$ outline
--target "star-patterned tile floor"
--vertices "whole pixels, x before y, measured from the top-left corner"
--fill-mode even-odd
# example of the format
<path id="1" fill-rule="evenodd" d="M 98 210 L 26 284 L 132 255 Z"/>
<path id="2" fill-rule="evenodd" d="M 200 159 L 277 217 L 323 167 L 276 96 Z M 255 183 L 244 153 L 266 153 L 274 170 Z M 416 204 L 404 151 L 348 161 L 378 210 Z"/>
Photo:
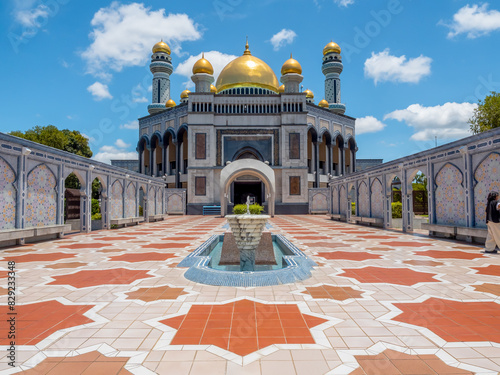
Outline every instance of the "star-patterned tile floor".
<path id="1" fill-rule="evenodd" d="M 323 216 L 296 216 L 277 216 L 270 220 L 271 232 L 284 235 L 317 264 L 310 278 L 300 283 L 254 288 L 218 287 L 194 283 L 184 278 L 185 268 L 176 267 L 180 261 L 211 236 L 228 231 L 225 219 L 205 216 L 172 216 L 163 221 L 115 230 L 73 235 L 63 239 L 0 249 L 0 308 L 3 322 L 0 326 L 0 374 L 149 374 L 210 375 L 295 374 L 299 375 L 348 374 L 370 375 L 425 374 L 498 374 L 500 370 L 500 255 L 484 254 L 481 247 L 465 243 L 335 222 Z M 13 311 L 16 316 L 15 367 L 8 366 L 9 326 L 6 322 Z M 8 262 L 15 262 L 16 284 L 16 306 L 12 311 L 8 304 Z"/>

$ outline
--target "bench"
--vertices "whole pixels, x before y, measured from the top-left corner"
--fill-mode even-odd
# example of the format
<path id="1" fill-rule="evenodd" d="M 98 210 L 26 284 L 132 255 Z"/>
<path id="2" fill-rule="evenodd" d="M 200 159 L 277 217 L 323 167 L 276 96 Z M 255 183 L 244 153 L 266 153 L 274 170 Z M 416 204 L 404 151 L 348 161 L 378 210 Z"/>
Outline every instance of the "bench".
<path id="1" fill-rule="evenodd" d="M 138 225 L 140 221 L 141 222 L 144 221 L 144 217 L 130 217 L 128 218 L 121 218 L 111 219 L 110 221 L 110 225 L 122 226 L 126 227 L 129 225 Z"/>
<path id="2" fill-rule="evenodd" d="M 203 216 L 208 215 L 221 215 L 221 206 L 203 206 Z"/>
<path id="3" fill-rule="evenodd" d="M 150 222 L 154 222 L 164 220 L 164 215 L 162 214 L 156 214 L 158 215 L 154 215 L 148 216 L 148 221 Z"/>
<path id="4" fill-rule="evenodd" d="M 366 217 L 356 216 L 351 216 L 351 221 L 355 222 L 356 224 L 361 223 L 367 224 L 370 226 L 374 225 L 375 226 L 383 226 L 384 222 L 385 221 L 381 218 Z"/>
<path id="5" fill-rule="evenodd" d="M 60 225 L 52 225 L 48 226 L 27 228 L 20 229 L 16 229 L 0 230 L 0 247 L 5 243 L 14 241 L 18 244 L 24 244 L 27 238 L 28 239 L 56 234 L 59 238 L 63 237 L 65 232 L 71 231 L 71 224 L 62 224 Z"/>
<path id="6" fill-rule="evenodd" d="M 454 239 L 458 237 L 465 237 L 466 241 L 471 242 L 475 239 L 481 240 L 475 242 L 484 242 L 487 236 L 487 229 L 481 228 L 468 227 L 456 226 L 440 224 L 436 224 L 422 223 L 421 228 L 429 231 L 429 236 L 437 236 L 437 234 L 445 235 L 443 236 Z"/>
<path id="7" fill-rule="evenodd" d="M 330 217 L 332 220 L 345 221 L 346 221 L 346 216 L 342 214 L 331 214 Z"/>

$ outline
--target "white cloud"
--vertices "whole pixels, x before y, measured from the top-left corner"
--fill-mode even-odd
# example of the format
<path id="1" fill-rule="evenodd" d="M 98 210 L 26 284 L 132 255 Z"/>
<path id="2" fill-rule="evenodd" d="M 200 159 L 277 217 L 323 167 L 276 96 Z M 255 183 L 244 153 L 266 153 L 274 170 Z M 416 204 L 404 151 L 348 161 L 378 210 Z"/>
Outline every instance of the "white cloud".
<path id="1" fill-rule="evenodd" d="M 138 103 L 144 103 L 148 102 L 148 99 L 145 97 L 135 97 L 137 98 L 133 98 L 133 102 Z"/>
<path id="2" fill-rule="evenodd" d="M 122 139 L 118 139 L 115 141 L 115 145 L 120 148 L 126 148 L 130 147 L 130 144 L 125 143 Z"/>
<path id="3" fill-rule="evenodd" d="M 371 133 L 380 131 L 384 129 L 386 125 L 374 117 L 372 116 L 367 116 L 365 117 L 356 119 L 355 127 L 356 131 L 356 134 L 359 135 L 365 133 Z"/>
<path id="4" fill-rule="evenodd" d="M 464 102 L 464 103 L 449 102 L 444 104 L 431 107 L 425 107 L 419 104 L 414 104 L 405 109 L 393 111 L 385 116 L 383 120 L 390 119 L 406 122 L 410 126 L 414 128 L 415 132 L 411 137 L 412 140 L 421 141 L 431 140 L 436 136 L 440 139 L 456 139 L 465 137 L 470 135 L 468 120 L 472 117 L 474 109 L 477 108 L 477 104 Z"/>
<path id="5" fill-rule="evenodd" d="M 23 9 L 17 10 L 14 14 L 16 21 L 26 28 L 31 28 L 33 27 L 40 28 L 45 21 L 43 20 L 49 16 L 49 9 L 45 4 L 40 4 L 35 8 L 27 9 Z"/>
<path id="6" fill-rule="evenodd" d="M 120 125 L 120 129 L 138 129 L 139 127 L 139 122 L 136 120 L 131 121 L 131 122 Z"/>
<path id="7" fill-rule="evenodd" d="M 204 52 L 205 58 L 211 63 L 214 69 L 214 77 L 216 81 L 218 76 L 224 67 L 231 61 L 238 57 L 238 56 L 227 54 L 217 51 Z M 191 56 L 182 62 L 178 64 L 174 72 L 176 74 L 183 76 L 187 78 L 187 80 L 184 84 L 189 88 L 194 87 L 194 83 L 191 81 L 192 71 L 193 65 L 202 57 L 201 53 L 195 56 Z"/>
<path id="8" fill-rule="evenodd" d="M 121 4 L 115 0 L 109 7 L 100 9 L 94 16 L 91 22 L 93 29 L 90 35 L 92 43 L 82 54 L 83 59 L 87 62 L 88 72 L 100 76 L 108 70 L 121 71 L 124 67 L 144 65 L 150 55 L 152 46 L 161 39 L 165 40 L 169 45 L 174 53 L 179 55 L 181 51 L 181 42 L 198 40 L 202 37 L 197 24 L 185 14 L 171 14 L 165 15 L 165 8 L 154 11 L 140 3 Z"/>
<path id="9" fill-rule="evenodd" d="M 280 48 L 292 43 L 297 35 L 293 30 L 287 29 L 283 29 L 271 37 L 270 41 L 273 46 L 274 51 L 278 51 Z"/>
<path id="10" fill-rule="evenodd" d="M 450 32 L 448 34 L 448 39 L 463 33 L 467 33 L 467 38 L 474 38 L 488 34 L 493 31 L 500 29 L 500 12 L 496 10 L 488 10 L 489 3 L 486 3 L 480 6 L 476 4 L 472 5 L 468 4 L 460 9 L 458 11 L 453 17 L 453 22 L 447 25 L 444 21 L 440 21 L 440 23 L 450 28 Z"/>
<path id="11" fill-rule="evenodd" d="M 428 57 L 421 55 L 418 57 L 407 60 L 405 55 L 399 57 L 390 55 L 390 49 L 385 49 L 384 51 L 376 54 L 372 51 L 372 56 L 365 61 L 364 70 L 365 76 L 374 79 L 375 84 L 386 81 L 410 83 L 417 83 L 424 77 L 431 74 L 431 65 L 432 59 Z"/>
<path id="12" fill-rule="evenodd" d="M 99 101 L 105 99 L 112 99 L 113 97 L 110 93 L 107 85 L 103 84 L 99 82 L 95 82 L 94 84 L 90 85 L 87 89 L 94 97 L 94 99 Z"/>
<path id="13" fill-rule="evenodd" d="M 355 0 L 334 0 L 334 2 L 340 6 L 347 7 L 349 5 L 353 4 Z"/>
<path id="14" fill-rule="evenodd" d="M 138 160 L 138 155 L 136 151 L 126 151 L 126 148 L 130 147 L 130 144 L 126 144 L 123 140 L 117 139 L 115 143 L 116 147 L 114 146 L 108 146 L 106 145 L 99 148 L 99 152 L 91 158 L 98 161 L 110 164 L 110 160 Z"/>

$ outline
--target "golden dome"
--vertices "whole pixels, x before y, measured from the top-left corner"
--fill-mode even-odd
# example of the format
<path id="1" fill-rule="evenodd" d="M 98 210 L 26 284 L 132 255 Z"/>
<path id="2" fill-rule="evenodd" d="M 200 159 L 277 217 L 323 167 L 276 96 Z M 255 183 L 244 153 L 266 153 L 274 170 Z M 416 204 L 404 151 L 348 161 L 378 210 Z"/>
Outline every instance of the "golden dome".
<path id="1" fill-rule="evenodd" d="M 329 107 L 329 103 L 324 99 L 322 100 L 318 103 L 318 106 L 325 108 L 328 108 Z"/>
<path id="2" fill-rule="evenodd" d="M 171 99 L 170 99 L 166 102 L 165 107 L 167 108 L 171 108 L 176 106 L 176 103 Z"/>
<path id="3" fill-rule="evenodd" d="M 281 69 L 281 74 L 284 75 L 290 73 L 301 74 L 302 72 L 302 68 L 300 64 L 297 60 L 293 59 L 292 55 L 290 55 L 290 59 L 287 60 L 283 65 Z"/>
<path id="4" fill-rule="evenodd" d="M 283 83 L 280 87 L 279 85 L 278 92 L 280 93 L 284 93 L 285 91 L 285 87 Z"/>
<path id="5" fill-rule="evenodd" d="M 325 55 L 332 52 L 340 54 L 341 53 L 341 49 L 339 45 L 337 44 L 332 41 L 326 45 L 323 50 L 323 55 Z"/>
<path id="6" fill-rule="evenodd" d="M 170 55 L 171 53 L 170 47 L 164 42 L 162 40 L 154 45 L 152 51 L 153 53 L 162 52 L 166 53 Z"/>
<path id="7" fill-rule="evenodd" d="M 277 93 L 279 84 L 275 74 L 271 68 L 263 61 L 258 58 L 251 55 L 247 42 L 243 55 L 233 60 L 226 65 L 220 74 L 216 83 L 217 91 L 220 92 L 226 89 L 238 87 L 254 87 L 267 89 Z"/>
<path id="8" fill-rule="evenodd" d="M 312 91 L 308 89 L 307 88 L 304 92 L 306 93 L 306 98 L 310 98 L 313 99 L 314 97 L 314 95 Z"/>
<path id="9" fill-rule="evenodd" d="M 212 83 L 210 86 L 210 92 L 216 94 L 217 92 L 217 90 L 216 85 L 215 87 Z"/>
<path id="10" fill-rule="evenodd" d="M 186 90 L 183 91 L 180 96 L 182 100 L 183 99 L 188 98 L 189 94 L 191 91 L 186 89 Z"/>
<path id="11" fill-rule="evenodd" d="M 204 58 L 204 54 L 203 52 L 202 57 L 202 58 L 197 61 L 194 65 L 192 70 L 193 74 L 202 73 L 213 75 L 214 71 L 212 64 L 206 59 Z"/>

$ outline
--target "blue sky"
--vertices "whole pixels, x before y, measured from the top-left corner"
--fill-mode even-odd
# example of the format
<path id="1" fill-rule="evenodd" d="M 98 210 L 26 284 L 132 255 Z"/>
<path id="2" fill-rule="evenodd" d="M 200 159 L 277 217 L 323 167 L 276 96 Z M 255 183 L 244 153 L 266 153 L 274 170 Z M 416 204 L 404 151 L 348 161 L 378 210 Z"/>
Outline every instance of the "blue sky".
<path id="1" fill-rule="evenodd" d="M 291 53 L 303 65 L 303 86 L 314 91 L 316 104 L 324 97 L 324 77 L 321 72 L 322 49 L 331 39 L 341 46 L 344 65 L 342 76 L 342 100 L 347 106 L 346 114 L 357 118 L 358 158 L 382 158 L 387 161 L 429 148 L 439 145 L 468 135 L 467 121 L 477 102 L 491 91 L 500 91 L 500 6 L 496 3 L 455 0 L 281 0 L 152 1 L 144 2 L 60 0 L 8 0 L 0 2 L 1 54 L 0 62 L 2 83 L 0 131 L 25 130 L 34 126 L 52 124 L 60 128 L 76 129 L 90 137 L 95 159 L 106 161 L 110 158 L 133 158 L 138 137 L 137 118 L 147 115 L 147 106 L 151 99 L 150 85 L 152 77 L 148 68 L 151 47 L 162 38 L 171 46 L 175 71 L 171 78 L 171 96 L 178 104 L 180 92 L 189 86 L 192 64 L 203 51 L 218 73 L 229 60 L 242 54 L 247 35 L 252 54 L 266 61 L 279 77 L 281 66 Z"/>

